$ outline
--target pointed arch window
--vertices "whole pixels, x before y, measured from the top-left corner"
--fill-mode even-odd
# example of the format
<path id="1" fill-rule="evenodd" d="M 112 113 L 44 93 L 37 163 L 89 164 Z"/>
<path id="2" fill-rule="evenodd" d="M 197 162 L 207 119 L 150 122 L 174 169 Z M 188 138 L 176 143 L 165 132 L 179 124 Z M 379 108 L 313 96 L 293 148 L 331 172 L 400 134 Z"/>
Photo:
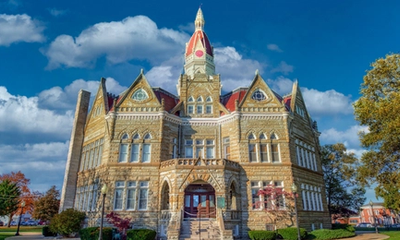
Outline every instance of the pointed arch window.
<path id="1" fill-rule="evenodd" d="M 142 162 L 145 163 L 146 163 L 150 162 L 151 154 L 151 145 L 149 140 L 151 140 L 151 134 L 149 133 L 147 133 L 144 137 L 145 142 L 143 143 L 142 156 Z"/>
<path id="2" fill-rule="evenodd" d="M 145 90 L 141 88 L 142 89 L 139 89 L 136 91 L 135 92 L 132 96 L 133 99 L 137 101 L 143 101 L 147 99 L 148 99 L 148 95 L 146 91 Z"/>
<path id="3" fill-rule="evenodd" d="M 206 102 L 212 102 L 212 100 L 211 96 L 209 96 L 206 98 Z"/>
<path id="4" fill-rule="evenodd" d="M 194 98 L 193 97 L 189 97 L 188 100 L 188 102 L 194 102 Z"/>
<path id="5" fill-rule="evenodd" d="M 260 140 L 265 140 L 266 138 L 265 134 L 263 133 L 261 133 L 259 137 Z"/>
<path id="6" fill-rule="evenodd" d="M 140 138 L 140 136 L 137 132 L 133 137 L 134 140 L 136 140 Z"/>
<path id="7" fill-rule="evenodd" d="M 203 102 L 203 98 L 201 96 L 197 98 L 197 102 Z"/>
<path id="8" fill-rule="evenodd" d="M 258 89 L 254 91 L 251 97 L 253 100 L 260 101 L 266 100 L 267 98 L 265 93 L 259 89 Z"/>
<path id="9" fill-rule="evenodd" d="M 248 137 L 249 140 L 253 140 L 256 139 L 254 134 L 252 132 Z"/>

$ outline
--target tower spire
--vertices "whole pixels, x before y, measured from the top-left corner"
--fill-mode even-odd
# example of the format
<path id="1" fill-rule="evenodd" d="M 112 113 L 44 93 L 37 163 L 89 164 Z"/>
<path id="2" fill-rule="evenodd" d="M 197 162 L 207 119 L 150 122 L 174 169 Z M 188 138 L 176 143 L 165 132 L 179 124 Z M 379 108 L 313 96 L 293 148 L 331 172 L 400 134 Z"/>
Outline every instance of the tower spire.
<path id="1" fill-rule="evenodd" d="M 196 32 L 198 30 L 203 30 L 205 22 L 201 8 L 200 6 L 196 16 L 195 23 L 195 28 Z"/>

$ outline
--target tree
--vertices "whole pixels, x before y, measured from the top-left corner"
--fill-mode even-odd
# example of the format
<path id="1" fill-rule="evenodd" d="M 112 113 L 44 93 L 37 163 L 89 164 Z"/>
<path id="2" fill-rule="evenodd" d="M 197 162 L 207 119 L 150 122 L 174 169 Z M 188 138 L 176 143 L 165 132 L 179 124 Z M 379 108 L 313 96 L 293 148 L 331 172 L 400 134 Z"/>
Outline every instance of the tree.
<path id="1" fill-rule="evenodd" d="M 356 178 L 356 168 L 358 160 L 353 153 L 349 153 L 343 143 L 338 143 L 336 144 L 323 146 L 321 150 L 321 159 L 324 176 L 327 203 L 330 216 L 343 217 L 348 217 L 360 208 L 365 201 L 365 189 L 358 185 Z M 349 193 L 347 189 L 352 189 Z"/>
<path id="2" fill-rule="evenodd" d="M 22 213 L 28 212 L 32 212 L 33 210 L 33 203 L 37 197 L 36 194 L 31 192 L 28 186 L 30 182 L 30 180 L 26 178 L 24 174 L 22 172 L 18 171 L 17 173 L 13 172 L 6 174 L 0 175 L 0 181 L 7 180 L 8 180 L 13 183 L 15 183 L 20 190 L 21 192 L 19 202 L 25 201 L 25 206 Z M 16 214 L 20 214 L 21 209 L 16 209 L 16 210 L 10 213 L 9 214 L 9 218 L 8 227 L 10 227 L 11 220 L 14 215 Z"/>
<path id="3" fill-rule="evenodd" d="M 131 219 L 127 217 L 126 218 L 122 218 L 119 214 L 114 212 L 110 212 L 110 213 L 106 215 L 107 221 L 108 222 L 116 227 L 118 227 L 117 228 L 121 235 L 121 239 L 124 240 L 126 239 L 127 235 L 127 230 L 131 225 Z"/>
<path id="4" fill-rule="evenodd" d="M 400 183 L 400 111 L 400 54 L 391 54 L 377 60 L 371 64 L 371 68 L 363 78 L 364 81 L 361 86 L 361 97 L 354 104 L 354 108 L 356 120 L 363 126 L 369 128 L 360 134 L 361 145 L 366 149 L 361 158 L 361 164 L 358 170 L 360 182 L 365 185 L 376 183 L 377 187 L 375 189 L 376 196 L 384 198 L 385 207 L 400 211 L 400 201 L 399 197 Z"/>
<path id="5" fill-rule="evenodd" d="M 4 180 L 0 182 L 0 216 L 8 215 L 12 212 L 16 211 L 20 202 L 19 199 L 21 193 L 20 190 L 16 184 L 8 180 Z"/>
<path id="6" fill-rule="evenodd" d="M 262 196 L 262 201 L 255 202 L 255 207 L 258 208 L 262 207 L 267 214 L 268 222 L 273 224 L 277 228 L 281 228 L 293 226 L 294 224 L 295 209 L 294 204 L 294 197 L 292 193 L 286 192 L 282 187 L 276 187 L 271 184 L 264 187 L 266 188 L 258 190 L 258 196 Z M 280 224 L 279 226 L 276 224 Z"/>
<path id="7" fill-rule="evenodd" d="M 46 193 L 38 198 L 34 203 L 34 211 L 33 209 L 32 217 L 36 219 L 40 219 L 44 221 L 49 221 L 51 220 L 53 216 L 57 214 L 59 210 L 60 198 L 60 193 L 56 188 L 56 186 L 52 186 Z"/>

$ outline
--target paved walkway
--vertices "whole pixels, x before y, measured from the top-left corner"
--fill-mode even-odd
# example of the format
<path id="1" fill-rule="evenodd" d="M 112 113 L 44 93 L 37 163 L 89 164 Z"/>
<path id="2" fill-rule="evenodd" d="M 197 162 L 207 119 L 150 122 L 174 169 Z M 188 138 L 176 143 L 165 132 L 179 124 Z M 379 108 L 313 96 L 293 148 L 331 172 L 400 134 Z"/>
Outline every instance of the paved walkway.
<path id="1" fill-rule="evenodd" d="M 22 232 L 20 236 L 14 236 L 8 237 L 4 240 L 47 240 L 58 239 L 55 237 L 45 237 L 40 233 L 39 233 Z M 389 236 L 381 234 L 371 233 L 358 233 L 356 237 L 351 238 L 347 238 L 345 239 L 352 240 L 378 240 L 385 239 L 389 238 Z M 68 238 L 68 240 L 80 240 L 80 238 Z"/>

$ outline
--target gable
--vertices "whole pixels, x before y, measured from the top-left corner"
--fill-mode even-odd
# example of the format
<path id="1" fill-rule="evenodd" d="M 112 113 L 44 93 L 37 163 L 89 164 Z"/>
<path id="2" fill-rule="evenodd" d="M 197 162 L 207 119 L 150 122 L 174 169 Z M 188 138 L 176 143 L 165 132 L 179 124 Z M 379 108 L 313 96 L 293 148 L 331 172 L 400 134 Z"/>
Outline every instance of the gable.
<path id="1" fill-rule="evenodd" d="M 310 118 L 307 110 L 306 105 L 299 86 L 298 81 L 295 81 L 293 85 L 292 91 L 292 95 L 290 105 L 292 112 L 296 113 L 294 114 L 302 118 L 307 121 L 310 121 Z"/>

